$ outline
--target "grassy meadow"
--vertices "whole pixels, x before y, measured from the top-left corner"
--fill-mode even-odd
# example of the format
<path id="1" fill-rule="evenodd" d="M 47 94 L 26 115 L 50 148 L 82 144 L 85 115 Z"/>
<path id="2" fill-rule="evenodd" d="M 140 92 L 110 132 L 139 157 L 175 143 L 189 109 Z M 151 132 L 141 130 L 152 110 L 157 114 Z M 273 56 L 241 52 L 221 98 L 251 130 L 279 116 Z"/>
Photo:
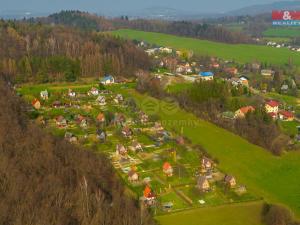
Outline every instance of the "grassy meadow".
<path id="1" fill-rule="evenodd" d="M 216 207 L 211 207 L 193 210 L 185 211 L 157 217 L 157 219 L 161 225 L 200 225 L 198 224 L 212 225 L 262 225 L 261 220 L 262 202 L 255 202 L 253 203 L 247 203 L 232 205 L 227 205 Z"/>
<path id="2" fill-rule="evenodd" d="M 266 46 L 253 45 L 241 44 L 227 44 L 209 41 L 190 38 L 180 37 L 172 35 L 157 33 L 132 30 L 126 29 L 114 31 L 111 34 L 130 39 L 142 40 L 146 41 L 150 43 L 165 46 L 171 47 L 180 50 L 191 50 L 195 53 L 201 55 L 206 55 L 219 57 L 228 60 L 234 60 L 240 63 L 244 63 L 256 61 L 267 62 L 271 64 L 283 65 L 288 63 L 290 57 L 296 65 L 300 66 L 300 54 L 297 52 L 293 52 L 287 49 L 281 49 L 273 48 Z"/>
<path id="3" fill-rule="evenodd" d="M 264 37 L 265 36 L 270 37 L 289 37 L 291 38 L 296 37 L 300 37 L 300 29 L 298 28 L 270 28 L 263 32 Z"/>

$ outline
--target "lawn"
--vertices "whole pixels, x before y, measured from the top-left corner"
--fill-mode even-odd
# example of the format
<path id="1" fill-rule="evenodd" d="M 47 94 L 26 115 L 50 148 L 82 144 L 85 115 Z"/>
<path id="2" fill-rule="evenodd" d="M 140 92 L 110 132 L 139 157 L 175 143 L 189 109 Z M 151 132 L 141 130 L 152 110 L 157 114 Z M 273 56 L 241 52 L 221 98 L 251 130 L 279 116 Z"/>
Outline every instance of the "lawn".
<path id="1" fill-rule="evenodd" d="M 279 157 L 274 156 L 265 150 L 248 142 L 244 139 L 210 123 L 197 118 L 192 114 L 179 109 L 167 113 L 162 109 L 158 112 L 167 129 L 174 129 L 178 132 L 183 131 L 184 136 L 188 137 L 194 144 L 200 144 L 213 156 L 219 160 L 221 169 L 236 176 L 239 182 L 246 185 L 249 190 L 259 196 L 263 196 L 267 201 L 278 203 L 282 203 L 288 206 L 300 217 L 300 171 L 299 167 L 300 163 L 300 152 L 291 152 Z M 132 90 L 129 94 L 135 97 L 138 102 L 144 102 L 147 97 L 139 94 Z M 158 100 L 159 108 L 162 104 Z M 147 112 L 147 106 L 143 109 Z"/>
<path id="2" fill-rule="evenodd" d="M 255 61 L 267 62 L 271 64 L 282 65 L 287 64 L 290 57 L 296 65 L 300 66 L 300 54 L 297 52 L 293 52 L 287 49 L 281 49 L 273 48 L 266 46 L 253 45 L 241 44 L 227 44 L 209 41 L 190 38 L 180 37 L 166 34 L 149 32 L 138 31 L 134 30 L 123 29 L 121 30 L 113 31 L 112 34 L 115 35 L 130 39 L 143 40 L 150 43 L 165 46 L 171 47 L 180 50 L 191 50 L 195 53 L 201 55 L 207 55 L 214 56 L 229 60 L 234 60 L 240 63 L 245 63 Z"/>
<path id="3" fill-rule="evenodd" d="M 197 225 L 201 224 L 206 225 L 258 225 L 262 224 L 261 221 L 262 202 L 256 202 L 254 203 L 245 203 L 241 204 L 227 205 L 216 207 L 211 207 L 192 210 L 175 213 L 169 215 L 159 216 L 155 218 L 160 222 L 161 225 Z"/>
<path id="4" fill-rule="evenodd" d="M 264 37 L 265 36 L 270 37 L 299 37 L 300 35 L 300 29 L 298 28 L 270 28 L 263 32 Z"/>

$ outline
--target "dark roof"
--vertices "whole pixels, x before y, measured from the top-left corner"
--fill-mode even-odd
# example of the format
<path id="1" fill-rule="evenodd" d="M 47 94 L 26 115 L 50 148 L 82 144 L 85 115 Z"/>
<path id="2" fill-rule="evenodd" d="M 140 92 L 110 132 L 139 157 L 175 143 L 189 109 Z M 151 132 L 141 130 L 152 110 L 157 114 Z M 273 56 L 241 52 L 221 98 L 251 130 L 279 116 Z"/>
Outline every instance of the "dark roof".
<path id="1" fill-rule="evenodd" d="M 225 182 L 229 182 L 233 179 L 236 179 L 231 175 L 226 175 L 224 179 Z"/>

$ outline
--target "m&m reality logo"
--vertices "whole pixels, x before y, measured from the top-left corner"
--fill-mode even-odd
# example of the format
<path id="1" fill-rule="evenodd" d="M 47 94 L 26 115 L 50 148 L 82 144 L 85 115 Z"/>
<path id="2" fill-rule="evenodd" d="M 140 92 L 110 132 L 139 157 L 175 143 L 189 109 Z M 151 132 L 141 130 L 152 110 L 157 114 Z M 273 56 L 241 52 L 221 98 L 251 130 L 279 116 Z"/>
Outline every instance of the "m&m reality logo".
<path id="1" fill-rule="evenodd" d="M 278 10 L 280 11 L 272 11 L 272 24 L 275 26 L 300 26 L 300 11 Z"/>

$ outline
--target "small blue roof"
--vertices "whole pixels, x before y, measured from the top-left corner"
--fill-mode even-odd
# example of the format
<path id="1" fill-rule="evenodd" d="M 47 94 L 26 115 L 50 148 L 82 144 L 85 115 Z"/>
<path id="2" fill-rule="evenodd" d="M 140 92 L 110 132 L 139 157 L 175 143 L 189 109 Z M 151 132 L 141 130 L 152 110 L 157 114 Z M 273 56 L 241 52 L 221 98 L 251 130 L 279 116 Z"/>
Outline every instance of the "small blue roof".
<path id="1" fill-rule="evenodd" d="M 208 71 L 204 72 L 200 72 L 199 75 L 205 77 L 210 76 L 214 76 L 214 74 L 212 72 Z"/>
<path id="2" fill-rule="evenodd" d="M 102 81 L 113 80 L 114 79 L 112 75 L 105 75 L 102 79 Z"/>

